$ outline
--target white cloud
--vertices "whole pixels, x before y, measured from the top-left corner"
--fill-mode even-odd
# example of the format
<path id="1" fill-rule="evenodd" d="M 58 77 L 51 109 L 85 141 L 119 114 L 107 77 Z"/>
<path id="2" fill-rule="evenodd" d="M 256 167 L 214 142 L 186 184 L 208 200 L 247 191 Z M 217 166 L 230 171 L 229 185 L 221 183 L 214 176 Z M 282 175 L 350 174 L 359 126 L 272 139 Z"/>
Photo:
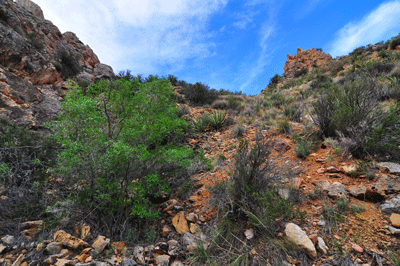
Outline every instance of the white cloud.
<path id="1" fill-rule="evenodd" d="M 55 2 L 51 0 L 32 0 L 42 7 L 46 19 L 52 21 L 62 32 L 71 31 L 77 34 L 81 41 L 90 46 L 98 56 L 102 62 L 111 65 L 115 71 L 129 68 L 134 73 L 156 73 L 159 65 L 172 64 L 177 68 L 182 68 L 185 60 L 191 58 L 201 58 L 213 55 L 210 49 L 215 45 L 208 41 L 206 29 L 207 17 L 225 6 L 228 0 L 110 0 L 59 0 Z"/>
<path id="2" fill-rule="evenodd" d="M 337 32 L 335 40 L 330 45 L 329 53 L 334 57 L 347 54 L 355 49 L 355 48 L 372 43 L 372 44 L 398 34 L 400 30 L 400 1 L 396 0 L 396 1 L 387 2 L 382 4 L 376 9 L 364 17 L 361 21 L 355 22 L 350 22 Z"/>
<path id="3" fill-rule="evenodd" d="M 301 9 L 297 12 L 295 14 L 295 20 L 298 20 L 304 18 L 312 12 L 318 5 L 323 0 L 310 0 L 302 5 L 301 4 Z M 292 5 L 288 9 L 293 7 L 293 3 Z"/>

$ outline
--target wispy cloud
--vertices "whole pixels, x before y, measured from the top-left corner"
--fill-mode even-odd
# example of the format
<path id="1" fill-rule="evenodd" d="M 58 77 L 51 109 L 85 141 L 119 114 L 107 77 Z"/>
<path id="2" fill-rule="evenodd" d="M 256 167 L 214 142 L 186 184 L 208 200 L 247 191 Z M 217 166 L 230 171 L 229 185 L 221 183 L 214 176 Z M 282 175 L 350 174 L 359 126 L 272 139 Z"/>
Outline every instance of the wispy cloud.
<path id="1" fill-rule="evenodd" d="M 247 68 L 246 74 L 246 78 L 242 82 L 240 86 L 240 91 L 251 94 L 255 92 L 253 92 L 251 87 L 253 82 L 264 72 L 265 68 L 270 62 L 269 58 L 273 55 L 274 49 L 270 45 L 270 40 L 275 31 L 276 25 L 276 20 L 275 18 L 280 8 L 280 5 L 275 3 L 275 1 L 269 1 L 266 4 L 256 0 L 249 3 L 249 6 L 256 6 L 261 4 L 265 4 L 267 17 L 261 27 L 259 31 L 259 44 L 260 50 L 258 54 L 257 59 L 254 63 L 250 63 L 250 67 Z"/>
<path id="2" fill-rule="evenodd" d="M 301 5 L 301 9 L 297 12 L 295 14 L 295 20 L 301 19 L 304 18 L 317 8 L 318 5 L 322 2 L 324 1 L 320 0 L 310 0 L 305 3 Z"/>
<path id="3" fill-rule="evenodd" d="M 208 17 L 225 6 L 228 0 L 138 0 L 134 1 L 126 0 L 57 0 L 56 4 L 50 0 L 33 0 L 42 7 L 46 18 L 52 21 L 63 32 L 68 30 L 75 32 L 80 39 L 91 46 L 102 62 L 112 65 L 117 72 L 116 66 L 131 69 L 133 73 L 156 73 L 160 65 L 170 64 L 177 68 L 183 67 L 184 61 L 190 58 L 205 57 L 213 55 L 211 49 L 214 45 L 208 38 L 206 29 Z"/>
<path id="4" fill-rule="evenodd" d="M 393 1 L 384 3 L 367 15 L 360 21 L 354 22 L 350 22 L 337 32 L 335 40 L 330 45 L 329 53 L 334 57 L 347 54 L 356 48 L 367 44 L 374 43 L 398 34 L 400 30 L 400 0 Z"/>

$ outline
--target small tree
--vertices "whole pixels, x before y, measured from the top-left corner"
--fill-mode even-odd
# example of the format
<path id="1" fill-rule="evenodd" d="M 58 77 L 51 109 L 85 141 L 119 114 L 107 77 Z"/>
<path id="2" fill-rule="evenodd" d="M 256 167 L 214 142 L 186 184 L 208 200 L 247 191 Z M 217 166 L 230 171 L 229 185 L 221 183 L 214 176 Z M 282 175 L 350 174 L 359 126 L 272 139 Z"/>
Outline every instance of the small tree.
<path id="1" fill-rule="evenodd" d="M 70 185 L 72 195 L 76 203 L 85 208 L 98 211 L 99 215 L 112 214 L 122 221 L 130 217 L 149 219 L 157 217 L 157 212 L 150 201 L 150 197 L 157 197 L 169 192 L 168 179 L 174 171 L 188 165 L 193 153 L 190 149 L 174 145 L 174 139 L 178 137 L 187 126 L 185 121 L 177 117 L 178 111 L 172 98 L 173 92 L 170 84 L 167 80 L 154 77 L 148 82 L 142 83 L 136 79 L 127 80 L 123 78 L 113 81 L 100 81 L 88 88 L 85 97 L 81 88 L 73 86 L 71 92 L 67 95 L 63 104 L 63 110 L 57 122 L 51 124 L 56 139 L 64 148 L 59 155 L 57 170 Z"/>

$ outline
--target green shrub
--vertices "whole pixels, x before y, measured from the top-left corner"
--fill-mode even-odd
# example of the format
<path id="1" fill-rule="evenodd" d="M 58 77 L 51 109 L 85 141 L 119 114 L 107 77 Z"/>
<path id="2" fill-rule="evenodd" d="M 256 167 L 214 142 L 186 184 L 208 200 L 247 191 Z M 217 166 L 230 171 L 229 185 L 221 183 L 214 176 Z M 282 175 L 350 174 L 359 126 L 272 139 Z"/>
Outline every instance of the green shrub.
<path id="1" fill-rule="evenodd" d="M 189 106 L 183 105 L 182 106 L 178 108 L 177 117 L 180 118 L 190 113 L 190 111 L 188 107 Z"/>
<path id="2" fill-rule="evenodd" d="M 294 72 L 294 77 L 297 78 L 304 75 L 308 73 L 308 69 L 304 67 L 305 68 L 303 68 L 300 70 Z"/>
<path id="3" fill-rule="evenodd" d="M 235 96 L 231 95 L 229 96 L 228 96 L 226 100 L 227 100 L 227 109 L 238 110 L 242 109 L 242 105 L 241 104 L 237 99 Z"/>
<path id="4" fill-rule="evenodd" d="M 302 159 L 306 158 L 310 153 L 311 155 L 311 149 L 313 145 L 313 143 L 314 142 L 303 139 L 300 139 L 295 146 L 295 150 L 298 157 Z"/>
<path id="5" fill-rule="evenodd" d="M 245 132 L 246 132 L 246 128 L 243 125 L 240 125 L 236 126 L 233 130 L 233 137 L 238 138 L 242 137 Z"/>
<path id="6" fill-rule="evenodd" d="M 149 82 L 141 83 L 136 79 L 129 80 L 123 79 L 112 81 L 99 81 L 86 90 L 86 97 L 80 88 L 72 87 L 62 104 L 63 109 L 58 120 L 50 124 L 56 139 L 63 147 L 59 154 L 58 162 L 55 172 L 61 175 L 70 189 L 70 197 L 79 208 L 87 210 L 109 228 L 112 223 L 112 235 L 117 230 L 125 230 L 121 223 L 129 220 L 142 221 L 158 217 L 157 209 L 150 200 L 170 193 L 169 184 L 182 183 L 181 175 L 194 158 L 193 150 L 178 145 L 179 137 L 188 125 L 183 119 L 177 117 L 178 110 L 173 99 L 173 91 L 168 80 L 153 78 Z"/>
<path id="7" fill-rule="evenodd" d="M 177 77 L 170 74 L 171 75 L 167 75 L 169 76 L 167 77 L 170 82 L 172 86 L 176 86 L 178 85 L 178 81 Z"/>
<path id="8" fill-rule="evenodd" d="M 33 32 L 29 34 L 28 33 L 27 37 L 30 41 L 33 46 L 38 50 L 43 50 L 44 46 L 44 44 L 37 39 L 37 34 L 34 32 Z"/>
<path id="9" fill-rule="evenodd" d="M 227 113 L 223 111 L 213 111 L 210 113 L 205 113 L 193 120 L 192 119 L 192 123 L 196 132 L 204 132 L 210 130 L 218 130 L 222 128 L 222 127 L 226 125 L 228 117 L 227 118 Z"/>
<path id="10" fill-rule="evenodd" d="M 218 130 L 224 126 L 227 120 L 227 113 L 222 111 L 212 111 L 212 112 L 209 119 L 210 126 L 215 130 Z"/>
<path id="11" fill-rule="evenodd" d="M 209 115 L 210 114 L 203 113 L 202 115 L 192 120 L 192 124 L 195 132 L 199 132 L 200 133 L 205 132 L 208 130 L 210 130 Z"/>
<path id="12" fill-rule="evenodd" d="M 47 194 L 43 193 L 46 189 L 46 185 L 47 169 L 53 166 L 56 158 L 56 146 L 51 138 L 45 138 L 35 131 L 27 129 L 26 126 L 18 126 L 3 118 L 0 118 L 0 187 L 5 188 L 2 195 L 6 196 L 0 205 L 0 211 L 2 218 L 2 225 L 0 228 L 0 234 L 6 234 L 8 224 L 15 224 L 15 219 L 40 219 L 44 212 L 45 207 L 40 204 L 43 199 L 47 200 Z"/>
<path id="13" fill-rule="evenodd" d="M 386 50 L 384 49 L 383 49 L 378 52 L 378 56 L 382 58 L 387 58 L 388 56 L 388 54 Z"/>
<path id="14" fill-rule="evenodd" d="M 210 106 L 214 109 L 227 109 L 228 105 L 228 102 L 225 100 L 216 100 L 218 101 L 212 102 L 214 103 Z"/>
<path id="15" fill-rule="evenodd" d="M 285 220 L 290 219 L 294 217 L 293 204 L 287 201 L 280 196 L 276 187 L 276 182 L 281 178 L 281 174 L 275 169 L 275 165 L 272 160 L 268 160 L 271 148 L 270 144 L 266 140 L 261 140 L 261 136 L 257 134 L 255 146 L 250 147 L 247 141 L 241 140 L 238 150 L 235 156 L 235 169 L 230 179 L 219 184 L 213 188 L 213 195 L 212 202 L 223 217 L 240 224 L 240 221 L 249 222 L 252 226 L 270 234 L 274 235 L 274 221 L 279 218 Z"/>
<path id="16" fill-rule="evenodd" d="M 351 153 L 356 156 L 360 156 L 370 151 L 374 154 L 381 148 L 390 146 L 393 150 L 395 146 L 389 143 L 397 143 L 395 139 L 398 133 L 394 128 L 397 128 L 399 111 L 396 107 L 389 112 L 381 110 L 379 103 L 379 94 L 377 88 L 376 81 L 369 76 L 358 73 L 354 73 L 338 84 L 332 84 L 330 88 L 325 90 L 317 101 L 313 104 L 314 110 L 313 120 L 326 137 L 339 137 L 343 153 Z"/>
<path id="17" fill-rule="evenodd" d="M 191 104 L 195 104 L 196 105 L 201 104 L 201 105 L 214 103 L 213 102 L 218 99 L 218 92 L 214 89 L 210 89 L 209 87 L 202 83 L 198 82 L 194 84 L 190 84 L 182 87 L 182 92 L 185 96 L 187 100 L 189 100 Z"/>
<path id="18" fill-rule="evenodd" d="M 400 45 L 400 35 L 397 36 L 393 38 L 392 39 L 390 43 L 390 48 L 393 50 L 395 50 L 398 45 Z"/>
<path id="19" fill-rule="evenodd" d="M 287 103 L 285 95 L 281 93 L 275 93 L 270 96 L 270 99 L 273 105 L 274 106 L 278 108 L 282 105 L 285 105 L 283 104 Z"/>
<path id="20" fill-rule="evenodd" d="M 289 105 L 285 105 L 284 108 L 284 114 L 289 120 L 297 122 L 300 122 L 300 120 L 302 112 L 302 108 L 300 104 L 298 103 L 294 103 L 296 104 Z"/>
<path id="21" fill-rule="evenodd" d="M 279 119 L 277 122 L 277 126 L 280 133 L 288 134 L 290 132 L 291 128 L 289 120 L 286 118 L 282 119 Z"/>
<path id="22" fill-rule="evenodd" d="M 1 164 L 0 171 L 0 184 L 10 187 L 28 188 L 44 174 L 46 168 L 54 163 L 55 152 L 52 148 L 53 143 L 52 143 L 50 138 L 46 139 L 46 140 L 37 133 L 22 126 L 18 126 L 3 118 L 0 118 L 0 160 Z"/>
<path id="23" fill-rule="evenodd" d="M 360 46 L 362 47 L 359 47 L 353 50 L 349 55 L 355 57 L 359 56 L 363 54 L 365 50 L 365 46 Z"/>
<path id="24" fill-rule="evenodd" d="M 81 71 L 81 67 L 78 62 L 78 60 L 72 53 L 65 50 L 60 50 L 56 55 L 56 57 L 58 61 L 55 66 L 58 71 L 61 72 L 62 77 L 66 79 L 72 77 L 76 75 Z"/>

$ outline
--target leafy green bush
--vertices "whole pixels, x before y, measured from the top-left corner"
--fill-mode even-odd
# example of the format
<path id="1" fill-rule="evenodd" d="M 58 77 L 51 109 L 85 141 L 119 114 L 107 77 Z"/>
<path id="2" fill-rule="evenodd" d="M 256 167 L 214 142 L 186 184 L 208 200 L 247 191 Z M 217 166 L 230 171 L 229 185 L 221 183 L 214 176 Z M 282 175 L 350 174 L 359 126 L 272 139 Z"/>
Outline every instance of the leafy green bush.
<path id="1" fill-rule="evenodd" d="M 238 150 L 235 156 L 235 170 L 230 179 L 217 185 L 213 189 L 213 201 L 219 212 L 223 212 L 224 216 L 233 221 L 238 219 L 250 222 L 254 226 L 270 233 L 273 234 L 274 230 L 274 221 L 278 218 L 288 219 L 293 218 L 293 205 L 282 198 L 277 191 L 275 182 L 282 177 L 276 170 L 272 160 L 268 160 L 270 153 L 271 147 L 267 141 L 261 140 L 261 136 L 257 134 L 256 143 L 253 147 L 249 147 L 248 141 L 241 140 Z"/>
<path id="2" fill-rule="evenodd" d="M 246 128 L 243 125 L 240 125 L 236 126 L 233 130 L 233 137 L 238 138 L 242 137 L 245 132 L 246 132 Z"/>
<path id="3" fill-rule="evenodd" d="M 270 99 L 273 105 L 274 106 L 278 108 L 282 105 L 284 105 L 286 102 L 286 98 L 284 94 L 280 93 L 275 93 L 270 96 Z"/>
<path id="4" fill-rule="evenodd" d="M 311 149 L 313 145 L 312 141 L 309 141 L 301 138 L 296 144 L 295 146 L 295 150 L 298 157 L 302 159 L 306 158 L 310 153 L 311 155 Z"/>
<path id="5" fill-rule="evenodd" d="M 213 103 L 211 106 L 213 109 L 227 109 L 228 103 L 226 100 L 218 100 L 214 102 Z"/>
<path id="6" fill-rule="evenodd" d="M 78 60 L 72 53 L 65 50 L 60 50 L 56 55 L 56 57 L 58 61 L 56 65 L 55 66 L 58 71 L 61 72 L 62 77 L 66 79 L 66 78 L 70 78 L 76 75 L 81 71 L 81 67 L 78 62 Z"/>
<path id="7" fill-rule="evenodd" d="M 397 36 L 393 38 L 392 39 L 390 43 L 390 48 L 393 50 L 395 50 L 398 45 L 400 45 L 400 35 Z"/>
<path id="8" fill-rule="evenodd" d="M 136 79 L 120 79 L 113 81 L 99 81 L 88 88 L 85 96 L 81 88 L 73 87 L 62 104 L 63 109 L 58 120 L 50 124 L 55 138 L 62 147 L 55 172 L 62 176 L 70 189 L 70 196 L 76 205 L 88 210 L 102 222 L 119 229 L 118 224 L 130 219 L 155 219 L 158 215 L 157 209 L 150 201 L 169 193 L 171 183 L 184 183 L 179 178 L 194 157 L 193 150 L 178 145 L 179 136 L 188 125 L 183 119 L 177 117 L 178 110 L 173 99 L 173 91 L 168 80 L 154 77 L 150 82 L 141 83 Z"/>
<path id="9" fill-rule="evenodd" d="M 15 224 L 15 219 L 39 219 L 43 213 L 45 208 L 40 203 L 47 195 L 43 193 L 47 186 L 45 185 L 47 175 L 46 172 L 49 167 L 53 166 L 56 157 L 55 146 L 51 138 L 44 138 L 38 133 L 23 126 L 16 125 L 5 119 L 0 118 L 0 187 L 6 188 L 1 195 L 6 196 L 0 205 L 0 211 L 2 218 L 2 225 L 0 228 L 0 234 L 5 233 L 8 224 Z"/>
<path id="10" fill-rule="evenodd" d="M 227 100 L 227 109 L 238 110 L 242 109 L 242 105 L 240 101 L 235 96 L 231 95 L 229 96 L 228 96 L 226 100 Z"/>
<path id="11" fill-rule="evenodd" d="M 210 130 L 209 118 L 209 114 L 203 113 L 202 115 L 192 120 L 193 127 L 195 132 L 199 132 L 200 133 L 205 132 L 208 130 Z"/>
<path id="12" fill-rule="evenodd" d="M 291 128 L 289 120 L 286 118 L 282 118 L 284 119 L 279 119 L 277 122 L 277 126 L 280 133 L 283 133 L 288 134 L 290 132 Z"/>
<path id="13" fill-rule="evenodd" d="M 399 104 L 394 105 L 389 111 L 382 110 L 379 103 L 380 93 L 377 87 L 376 81 L 367 75 L 355 72 L 351 75 L 337 84 L 331 84 L 331 86 L 323 91 L 319 99 L 313 103 L 314 113 L 312 116 L 314 122 L 320 129 L 326 137 L 338 137 L 340 140 L 340 145 L 344 154 L 351 153 L 356 156 L 361 156 L 365 154 L 393 153 L 393 157 L 398 151 L 398 137 L 400 133 L 398 128 L 400 113 L 400 108 Z"/>
<path id="14" fill-rule="evenodd" d="M 200 104 L 204 105 L 205 104 L 210 104 L 216 100 L 217 100 L 218 96 L 218 92 L 214 89 L 210 89 L 209 87 L 202 83 L 196 82 L 198 83 L 192 84 L 188 84 L 187 86 L 183 86 L 182 88 L 182 92 L 185 96 L 187 100 L 189 100 L 191 104 L 196 104 L 194 105 Z"/>
<path id="15" fill-rule="evenodd" d="M 284 114 L 289 120 L 297 122 L 300 122 L 300 120 L 302 112 L 302 108 L 300 104 L 298 103 L 294 103 L 296 104 L 289 105 L 285 105 L 284 108 Z"/>
<path id="16" fill-rule="evenodd" d="M 307 68 L 303 68 L 299 70 L 294 72 L 294 77 L 297 78 L 308 73 L 308 69 Z"/>
<path id="17" fill-rule="evenodd" d="M 226 125 L 228 117 L 226 112 L 222 111 L 213 111 L 210 113 L 205 113 L 193 120 L 192 121 L 195 131 L 200 132 L 204 132 L 208 130 L 218 130 L 221 128 Z"/>
<path id="18" fill-rule="evenodd" d="M 30 41 L 33 46 L 38 50 L 43 50 L 44 46 L 44 44 L 37 39 L 37 34 L 34 32 L 33 32 L 29 34 L 28 33 L 27 37 Z"/>
<path id="19" fill-rule="evenodd" d="M 384 49 L 383 49 L 378 52 L 378 56 L 382 58 L 387 58 L 388 56 L 388 54 L 386 50 Z"/>

